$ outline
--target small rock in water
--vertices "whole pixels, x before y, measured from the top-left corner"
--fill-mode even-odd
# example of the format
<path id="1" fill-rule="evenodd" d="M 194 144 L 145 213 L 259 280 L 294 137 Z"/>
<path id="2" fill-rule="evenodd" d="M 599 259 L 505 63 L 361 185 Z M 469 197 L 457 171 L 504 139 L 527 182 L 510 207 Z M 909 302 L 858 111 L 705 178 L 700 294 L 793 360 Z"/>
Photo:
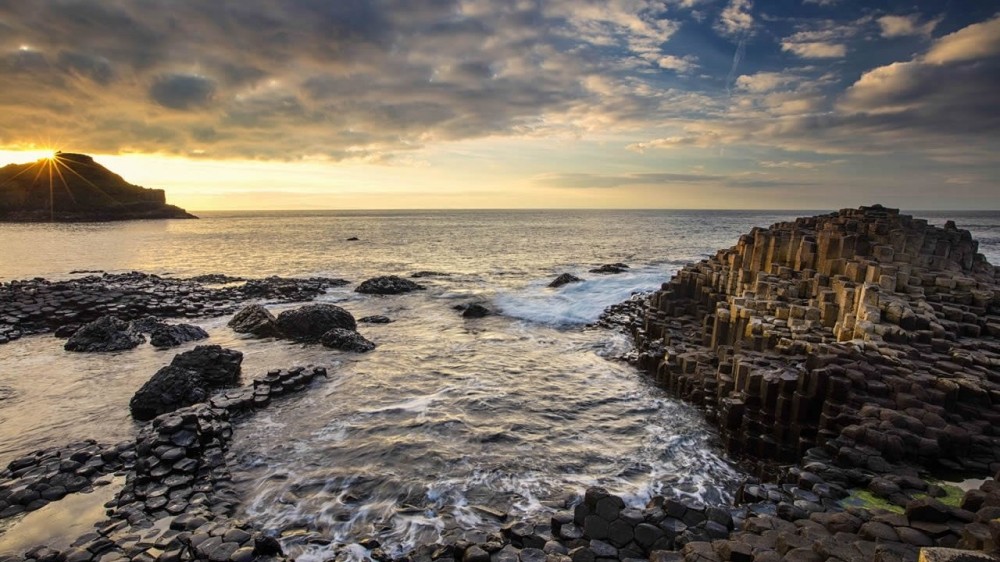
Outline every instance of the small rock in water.
<path id="1" fill-rule="evenodd" d="M 209 334 L 203 329 L 197 326 L 187 324 L 171 325 L 163 324 L 152 331 L 150 335 L 150 342 L 154 347 L 163 348 L 175 347 L 188 342 L 209 338 Z"/>
<path id="2" fill-rule="evenodd" d="M 64 347 L 67 351 L 86 352 L 108 352 L 132 349 L 145 342 L 145 337 L 131 327 L 129 323 L 123 321 L 110 314 L 83 326 L 70 337 Z"/>
<path id="3" fill-rule="evenodd" d="M 492 314 L 492 311 L 483 305 L 478 303 L 473 303 L 465 307 L 461 315 L 465 318 L 480 318 L 488 316 Z"/>
<path id="4" fill-rule="evenodd" d="M 393 320 L 386 316 L 382 315 L 373 315 L 361 318 L 357 321 L 360 323 L 381 324 L 387 324 L 393 322 Z"/>
<path id="5" fill-rule="evenodd" d="M 248 333 L 260 337 L 276 337 L 280 336 L 280 331 L 276 319 L 266 308 L 259 304 L 253 304 L 243 308 L 229 321 L 228 326 L 238 333 Z"/>
<path id="6" fill-rule="evenodd" d="M 317 341 L 325 334 L 335 328 L 341 328 L 347 330 L 355 330 L 357 326 L 354 316 L 341 307 L 330 304 L 310 304 L 299 308 L 282 312 L 277 318 L 277 323 L 282 335 L 296 340 L 311 342 Z"/>
<path id="7" fill-rule="evenodd" d="M 418 290 L 423 290 L 424 287 L 407 279 L 395 275 L 391 276 L 382 276 L 369 279 L 361 283 L 354 291 L 365 294 L 392 295 L 406 293 Z"/>
<path id="8" fill-rule="evenodd" d="M 359 238 L 355 236 L 354 236 L 347 238 L 346 241 L 359 241 Z"/>
<path id="9" fill-rule="evenodd" d="M 376 345 L 362 336 L 358 332 L 341 328 L 335 328 L 322 335 L 320 342 L 326 347 L 337 349 L 350 352 L 364 353 L 375 349 Z"/>
<path id="10" fill-rule="evenodd" d="M 564 273 L 560 275 L 547 286 L 553 288 L 557 288 L 570 283 L 582 282 L 582 279 L 573 275 L 569 273 Z"/>
<path id="11" fill-rule="evenodd" d="M 629 269 L 628 265 L 618 262 L 620 263 L 606 264 L 600 266 L 600 267 L 589 270 L 591 273 L 606 274 L 617 274 L 622 273 Z"/>

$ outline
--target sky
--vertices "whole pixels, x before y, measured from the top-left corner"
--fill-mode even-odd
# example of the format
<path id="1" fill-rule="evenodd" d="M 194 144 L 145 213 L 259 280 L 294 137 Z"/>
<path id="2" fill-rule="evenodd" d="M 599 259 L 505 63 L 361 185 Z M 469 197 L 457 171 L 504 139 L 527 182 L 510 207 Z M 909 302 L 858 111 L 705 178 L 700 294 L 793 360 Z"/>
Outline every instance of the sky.
<path id="1" fill-rule="evenodd" d="M 166 189 L 168 201 L 190 209 L 572 208 L 718 208 L 831 209 L 877 203 L 908 209 L 1000 209 L 1000 2 L 992 0 L 921 0 L 870 2 L 850 0 L 233 0 L 0 0 L 0 164 L 32 161 L 55 150 L 87 153 L 135 184 Z"/>

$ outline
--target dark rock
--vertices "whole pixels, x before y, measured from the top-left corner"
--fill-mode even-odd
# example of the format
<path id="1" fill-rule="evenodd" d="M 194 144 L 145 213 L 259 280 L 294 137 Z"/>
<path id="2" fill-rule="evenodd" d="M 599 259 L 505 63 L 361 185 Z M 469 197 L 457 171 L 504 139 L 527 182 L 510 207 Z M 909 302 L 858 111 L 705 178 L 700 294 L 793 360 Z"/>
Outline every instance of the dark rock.
<path id="1" fill-rule="evenodd" d="M 241 352 L 224 348 L 218 345 L 204 345 L 176 355 L 171 363 L 172 366 L 189 369 L 195 371 L 212 387 L 220 387 L 232 385 L 238 383 L 243 356 Z"/>
<path id="2" fill-rule="evenodd" d="M 947 522 L 950 518 L 950 509 L 939 501 L 932 498 L 921 498 L 908 503 L 906 507 L 906 517 L 912 521 L 918 521 L 936 523 L 942 523 Z"/>
<path id="3" fill-rule="evenodd" d="M 153 330 L 150 334 L 150 343 L 155 347 L 162 348 L 166 348 L 178 346 L 188 342 L 201 340 L 209 337 L 208 333 L 200 327 L 188 324 L 171 325 L 163 324 Z"/>
<path id="4" fill-rule="evenodd" d="M 365 294 L 391 295 L 407 293 L 417 290 L 423 290 L 424 287 L 407 279 L 395 275 L 391 276 L 383 276 L 369 279 L 361 283 L 354 291 Z"/>
<path id="5" fill-rule="evenodd" d="M 551 288 L 557 288 L 570 283 L 582 282 L 584 280 L 580 278 L 568 273 L 563 273 L 547 285 Z"/>
<path id="6" fill-rule="evenodd" d="M 347 238 L 346 241 L 358 241 L 360 240 L 357 236 L 354 236 Z"/>
<path id="7" fill-rule="evenodd" d="M 591 273 L 606 274 L 617 274 L 622 273 L 629 269 L 628 265 L 618 262 L 620 263 L 606 264 L 600 266 L 600 267 L 589 270 Z"/>
<path id="8" fill-rule="evenodd" d="M 266 308 L 259 304 L 253 304 L 243 308 L 229 321 L 228 326 L 238 333 L 248 333 L 260 337 L 280 337 L 280 331 L 276 319 Z"/>
<path id="9" fill-rule="evenodd" d="M 373 315 L 364 317 L 357 320 L 358 323 L 381 324 L 387 324 L 393 322 L 393 320 L 386 316 L 382 315 Z"/>
<path id="10" fill-rule="evenodd" d="M 326 347 L 349 352 L 364 353 L 375 349 L 376 345 L 362 336 L 358 332 L 341 328 L 335 328 L 325 333 L 319 341 Z"/>
<path id="11" fill-rule="evenodd" d="M 133 349 L 145 341 L 145 337 L 131 327 L 129 323 L 123 321 L 114 316 L 102 316 L 93 322 L 84 325 L 69 338 L 64 347 L 67 351 L 84 352 L 109 352 Z"/>
<path id="12" fill-rule="evenodd" d="M 355 331 L 357 327 L 355 319 L 347 310 L 335 305 L 322 303 L 305 305 L 299 308 L 285 311 L 278 315 L 277 324 L 283 336 L 300 341 L 311 342 L 319 341 L 322 336 L 331 330 L 338 328 Z"/>
<path id="13" fill-rule="evenodd" d="M 150 420 L 161 414 L 203 401 L 216 389 L 236 383 L 239 376 L 242 353 L 217 346 L 199 346 L 193 350 L 177 355 L 169 366 L 162 368 L 136 392 L 130 401 L 130 409 L 133 417 L 138 420 Z"/>
<path id="14" fill-rule="evenodd" d="M 480 318 L 488 316 L 492 314 L 491 310 L 483 305 L 478 303 L 473 303 L 465 307 L 461 315 L 465 318 Z"/>

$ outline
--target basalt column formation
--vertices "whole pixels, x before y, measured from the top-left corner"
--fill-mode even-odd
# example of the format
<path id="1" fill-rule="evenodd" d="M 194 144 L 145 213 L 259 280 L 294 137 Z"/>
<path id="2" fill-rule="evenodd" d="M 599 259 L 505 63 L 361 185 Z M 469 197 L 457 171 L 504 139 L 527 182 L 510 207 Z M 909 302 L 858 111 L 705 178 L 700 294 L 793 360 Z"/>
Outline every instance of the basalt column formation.
<path id="1" fill-rule="evenodd" d="M 754 229 L 731 248 L 684 268 L 652 295 L 632 328 L 640 351 L 639 363 L 671 391 L 703 408 L 720 429 L 727 449 L 734 455 L 767 461 L 794 462 L 813 446 L 823 446 L 839 463 L 883 472 L 888 461 L 988 475 L 1000 468 L 1000 270 L 987 262 L 969 232 L 949 221 L 943 228 L 877 204 Z"/>

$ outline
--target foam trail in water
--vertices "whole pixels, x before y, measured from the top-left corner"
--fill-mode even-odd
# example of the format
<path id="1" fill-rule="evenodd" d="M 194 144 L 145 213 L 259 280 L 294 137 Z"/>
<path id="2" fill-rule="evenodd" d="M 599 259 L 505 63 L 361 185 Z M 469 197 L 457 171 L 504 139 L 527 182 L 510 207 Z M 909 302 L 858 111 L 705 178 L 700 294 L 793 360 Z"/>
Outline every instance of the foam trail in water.
<path id="1" fill-rule="evenodd" d="M 633 270 L 620 274 L 595 276 L 582 282 L 568 284 L 558 288 L 548 288 L 549 279 L 536 281 L 517 291 L 497 295 L 493 302 L 505 315 L 537 323 L 553 325 L 567 325 L 593 323 L 608 306 L 627 300 L 633 293 L 651 291 L 656 289 L 671 276 L 676 268 L 645 268 Z"/>

